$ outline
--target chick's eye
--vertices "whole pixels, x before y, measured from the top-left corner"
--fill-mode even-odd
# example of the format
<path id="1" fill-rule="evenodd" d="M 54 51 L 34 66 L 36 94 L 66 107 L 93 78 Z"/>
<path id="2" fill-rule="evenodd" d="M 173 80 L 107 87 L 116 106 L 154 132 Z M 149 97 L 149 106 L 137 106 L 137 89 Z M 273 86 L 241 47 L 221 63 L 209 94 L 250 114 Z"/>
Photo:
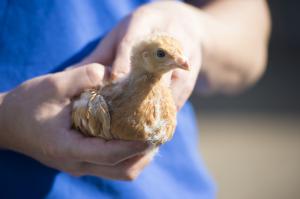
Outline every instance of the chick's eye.
<path id="1" fill-rule="evenodd" d="M 160 49 L 159 48 L 156 52 L 156 56 L 160 58 L 166 57 L 165 56 L 166 54 L 164 50 Z"/>

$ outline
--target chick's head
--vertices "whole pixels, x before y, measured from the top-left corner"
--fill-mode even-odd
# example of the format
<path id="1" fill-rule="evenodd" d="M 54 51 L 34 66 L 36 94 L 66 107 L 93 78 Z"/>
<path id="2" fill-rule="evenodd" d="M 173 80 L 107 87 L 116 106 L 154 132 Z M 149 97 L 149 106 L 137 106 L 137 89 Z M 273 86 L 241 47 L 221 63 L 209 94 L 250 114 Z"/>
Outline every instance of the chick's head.
<path id="1" fill-rule="evenodd" d="M 172 37 L 164 35 L 159 36 L 154 36 L 139 43 L 133 48 L 131 60 L 133 67 L 137 67 L 142 68 L 148 72 L 156 74 L 162 74 L 176 68 L 180 68 L 185 70 L 189 70 L 189 65 L 183 53 L 183 48 L 177 40 Z"/>

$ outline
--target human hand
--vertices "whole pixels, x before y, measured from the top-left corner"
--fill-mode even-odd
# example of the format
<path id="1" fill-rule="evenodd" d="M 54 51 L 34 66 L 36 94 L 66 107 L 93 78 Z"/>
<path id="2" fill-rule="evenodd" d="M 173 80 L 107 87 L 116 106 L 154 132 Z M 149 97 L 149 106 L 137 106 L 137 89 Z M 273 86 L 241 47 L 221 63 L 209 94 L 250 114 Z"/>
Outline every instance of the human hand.
<path id="1" fill-rule="evenodd" d="M 85 89 L 97 86 L 101 86 L 105 71 L 104 66 L 97 64 L 91 64 L 85 66 L 54 74 L 43 76 L 27 81 L 11 92 L 0 95 L 0 148 L 16 151 L 22 153 L 35 159 L 50 167 L 78 176 L 83 175 L 93 175 L 113 179 L 117 179 L 130 180 L 136 178 L 140 171 L 148 164 L 152 157 L 152 153 L 145 153 L 149 147 L 145 143 L 113 140 L 107 141 L 97 138 L 84 137 L 76 131 L 70 129 L 71 119 L 71 99 Z"/>
<path id="2" fill-rule="evenodd" d="M 186 4 L 177 2 L 160 2 L 156 3 L 148 4 L 139 8 L 117 25 L 102 41 L 93 53 L 85 59 L 82 63 L 86 63 L 97 62 L 106 65 L 112 65 L 112 75 L 113 79 L 119 78 L 130 71 L 130 57 L 131 49 L 135 42 L 155 32 L 162 32 L 171 35 L 179 41 L 183 45 L 184 51 L 191 67 L 190 71 L 174 70 L 171 76 L 171 87 L 175 102 L 178 108 L 179 108 L 183 105 L 190 95 L 194 87 L 200 68 L 202 62 L 201 41 L 202 34 L 201 27 L 201 17 L 199 11 L 192 7 Z"/>

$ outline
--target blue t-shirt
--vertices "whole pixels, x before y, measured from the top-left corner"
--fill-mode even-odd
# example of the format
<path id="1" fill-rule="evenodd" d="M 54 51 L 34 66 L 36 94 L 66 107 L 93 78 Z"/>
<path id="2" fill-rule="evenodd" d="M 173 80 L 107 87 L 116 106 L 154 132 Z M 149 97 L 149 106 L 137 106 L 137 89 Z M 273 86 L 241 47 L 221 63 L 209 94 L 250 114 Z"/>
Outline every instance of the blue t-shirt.
<path id="1" fill-rule="evenodd" d="M 100 0 L 37 0 L 23 1 L 1 0 L 0 5 L 0 92 L 10 90 L 26 80 L 43 74 L 61 71 L 66 67 L 79 61 L 94 49 L 103 36 L 121 19 L 141 4 L 148 2 L 147 0 L 124 0 L 118 1 Z M 191 106 L 188 102 L 178 114 L 178 124 L 173 140 L 160 147 L 159 153 L 152 162 L 134 182 L 128 182 L 109 180 L 91 176 L 75 177 L 47 167 L 30 158 L 15 152 L 0 150 L 0 198 L 32 198 L 56 198 L 60 199 L 95 198 L 131 198 L 146 199 L 167 198 L 210 199 L 215 198 L 215 187 L 203 164 L 197 152 L 198 131 L 196 125 L 195 116 Z"/>

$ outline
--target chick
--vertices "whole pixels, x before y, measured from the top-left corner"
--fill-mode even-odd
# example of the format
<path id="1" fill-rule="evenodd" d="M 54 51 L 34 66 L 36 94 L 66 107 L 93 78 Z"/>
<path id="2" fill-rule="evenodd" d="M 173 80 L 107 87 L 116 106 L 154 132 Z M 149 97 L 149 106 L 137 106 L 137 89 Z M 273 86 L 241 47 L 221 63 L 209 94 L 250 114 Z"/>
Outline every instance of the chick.
<path id="1" fill-rule="evenodd" d="M 148 141 L 156 145 L 163 144 L 172 138 L 176 124 L 176 107 L 169 87 L 163 80 L 163 76 L 168 72 L 176 68 L 188 70 L 189 66 L 183 54 L 182 48 L 178 41 L 171 37 L 166 35 L 154 35 L 149 38 L 139 42 L 133 47 L 131 54 L 131 71 L 127 77 L 115 83 L 109 84 L 99 89 L 91 89 L 82 93 L 78 99 L 74 101 L 72 114 L 73 126 L 88 136 L 100 137 L 108 140 L 114 139 Z"/>

